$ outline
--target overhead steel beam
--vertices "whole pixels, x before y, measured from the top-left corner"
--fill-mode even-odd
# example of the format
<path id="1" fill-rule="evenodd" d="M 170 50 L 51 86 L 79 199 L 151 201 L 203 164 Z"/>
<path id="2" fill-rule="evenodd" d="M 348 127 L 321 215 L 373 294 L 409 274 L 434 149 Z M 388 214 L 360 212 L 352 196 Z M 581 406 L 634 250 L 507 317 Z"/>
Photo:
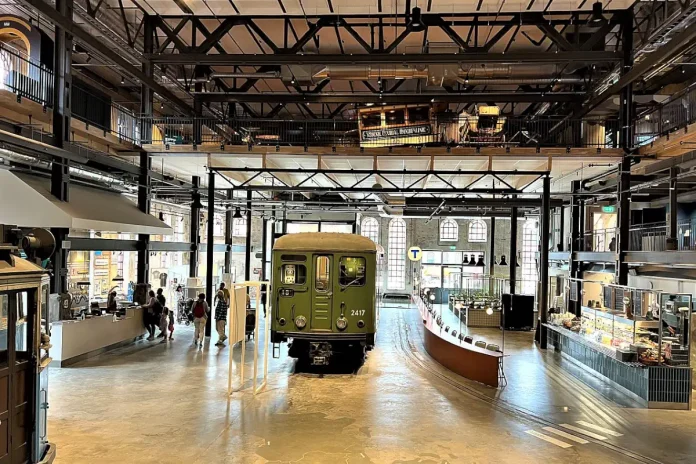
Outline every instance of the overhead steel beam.
<path id="1" fill-rule="evenodd" d="M 242 66 L 287 65 L 315 64 L 320 65 L 343 64 L 374 64 L 378 62 L 384 64 L 446 64 L 469 63 L 557 63 L 580 62 L 590 63 L 607 62 L 619 62 L 623 54 L 611 51 L 566 51 L 557 53 L 535 52 L 518 52 L 498 53 L 470 52 L 451 54 L 389 54 L 385 53 L 343 54 L 300 54 L 294 53 L 272 54 L 208 54 L 195 53 L 153 54 L 144 56 L 156 64 Z M 35 2 L 39 0 L 23 0 Z"/>
<path id="2" fill-rule="evenodd" d="M 218 102 L 259 102 L 275 104 L 308 103 L 363 103 L 386 104 L 407 104 L 440 102 L 451 103 L 509 102 L 581 102 L 585 93 L 579 92 L 499 92 L 455 93 L 434 93 L 412 94 L 403 93 L 385 94 L 338 92 L 316 94 L 312 93 L 275 93 L 210 92 L 197 94 L 196 98 L 205 103 Z"/>
<path id="3" fill-rule="evenodd" d="M 580 118 L 586 115 L 598 106 L 603 103 L 611 97 L 620 93 L 624 88 L 642 78 L 654 68 L 660 65 L 667 63 L 672 59 L 687 50 L 694 47 L 696 43 L 696 23 L 693 23 L 677 35 L 665 45 L 654 51 L 618 79 L 618 81 L 596 96 L 592 98 L 583 105 L 581 109 L 573 114 L 570 118 Z"/>
<path id="4" fill-rule="evenodd" d="M 503 171 L 497 170 L 493 171 L 443 170 L 390 170 L 368 169 L 335 169 L 271 168 L 235 167 L 220 167 L 210 166 L 209 168 L 218 172 L 271 173 L 304 174 L 337 174 L 360 175 L 378 175 L 382 176 L 391 175 L 438 175 L 442 176 L 459 175 L 467 176 L 474 175 L 484 176 L 488 175 L 505 176 L 517 176 L 540 175 L 548 174 L 548 171 Z"/>
<path id="5" fill-rule="evenodd" d="M 63 16 L 49 4 L 41 0 L 20 0 L 25 4 L 35 9 L 37 12 L 46 17 L 54 24 L 63 29 L 74 37 L 80 40 L 81 44 L 87 48 L 101 55 L 108 60 L 119 66 L 123 72 L 139 79 L 145 84 L 183 112 L 187 113 L 191 113 L 191 107 L 169 90 L 125 59 L 115 50 L 109 47 L 100 40 L 81 28 L 75 25 L 72 18 L 67 18 Z"/>

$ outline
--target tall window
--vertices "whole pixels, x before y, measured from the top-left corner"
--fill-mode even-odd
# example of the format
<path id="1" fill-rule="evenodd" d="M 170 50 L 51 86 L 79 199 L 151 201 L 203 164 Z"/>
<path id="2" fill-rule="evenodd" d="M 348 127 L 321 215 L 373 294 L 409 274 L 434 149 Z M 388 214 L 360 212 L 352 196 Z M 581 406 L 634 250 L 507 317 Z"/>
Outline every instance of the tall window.
<path id="1" fill-rule="evenodd" d="M 379 243 L 379 223 L 375 218 L 371 217 L 365 217 L 361 224 L 361 235 L 362 235 L 370 239 L 377 244 Z"/>
<path id="2" fill-rule="evenodd" d="M 440 241 L 458 241 L 458 224 L 453 219 L 447 218 L 440 222 L 440 229 L 439 233 Z"/>
<path id="3" fill-rule="evenodd" d="M 243 218 L 233 218 L 233 236 L 238 237 L 245 237 L 246 233 L 247 223 L 246 218 L 242 217 Z"/>
<path id="4" fill-rule="evenodd" d="M 535 295 L 537 280 L 538 282 L 537 255 L 539 244 L 538 223 L 535 221 L 526 221 L 523 228 L 522 259 L 522 293 Z"/>
<path id="5" fill-rule="evenodd" d="M 387 288 L 390 290 L 405 290 L 405 275 L 406 265 L 405 261 L 406 255 L 406 224 L 401 218 L 394 218 L 389 222 L 388 239 L 388 279 Z"/>
<path id="6" fill-rule="evenodd" d="M 468 242 L 487 242 L 487 227 L 484 221 L 476 219 L 469 223 L 468 232 Z"/>

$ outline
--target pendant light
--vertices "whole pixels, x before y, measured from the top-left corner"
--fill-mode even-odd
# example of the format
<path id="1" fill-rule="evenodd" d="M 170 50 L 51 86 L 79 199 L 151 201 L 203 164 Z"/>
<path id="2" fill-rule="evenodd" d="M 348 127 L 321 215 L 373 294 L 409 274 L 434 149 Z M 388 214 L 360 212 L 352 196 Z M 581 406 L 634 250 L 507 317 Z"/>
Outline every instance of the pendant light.
<path id="1" fill-rule="evenodd" d="M 412 9 L 411 14 L 411 21 L 409 22 L 407 27 L 412 31 L 418 32 L 425 30 L 425 25 L 422 20 L 421 12 L 420 8 L 416 6 Z"/>
<path id="2" fill-rule="evenodd" d="M 236 207 L 233 216 L 234 219 L 238 219 L 242 218 L 241 211 L 239 207 Z"/>
<path id="3" fill-rule="evenodd" d="M 484 259 L 483 255 L 479 255 L 478 260 L 476 264 L 477 267 L 483 267 L 485 266 Z"/>
<path id="4" fill-rule="evenodd" d="M 519 253 L 518 253 L 516 261 L 516 267 L 521 267 L 520 262 Z"/>
<path id="5" fill-rule="evenodd" d="M 598 2 L 593 3 L 592 8 L 592 14 L 589 23 L 592 26 L 599 26 L 603 25 L 606 21 L 603 15 L 603 7 L 602 3 L 598 1 Z"/>
<path id="6" fill-rule="evenodd" d="M 463 264 L 466 265 L 470 264 L 469 263 L 468 254 L 464 254 Z"/>
<path id="7" fill-rule="evenodd" d="M 506 257 L 505 255 L 501 255 L 501 259 L 499 265 L 503 266 L 507 266 L 509 264 L 506 261 Z"/>
<path id="8" fill-rule="evenodd" d="M 494 265 L 498 265 L 498 260 L 496 256 L 494 256 L 493 266 Z"/>
<path id="9" fill-rule="evenodd" d="M 470 260 L 468 264 L 470 266 L 475 266 L 477 265 L 476 260 L 476 258 L 474 254 L 471 254 L 471 256 Z"/>

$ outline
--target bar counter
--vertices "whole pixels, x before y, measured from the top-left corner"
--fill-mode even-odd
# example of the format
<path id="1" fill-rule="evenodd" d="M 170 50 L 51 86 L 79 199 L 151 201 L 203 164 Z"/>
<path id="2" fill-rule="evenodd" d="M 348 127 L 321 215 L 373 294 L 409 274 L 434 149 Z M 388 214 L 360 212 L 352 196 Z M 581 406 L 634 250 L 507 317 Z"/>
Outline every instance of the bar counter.
<path id="1" fill-rule="evenodd" d="M 663 365 L 653 366 L 644 365 L 638 362 L 622 362 L 616 358 L 616 350 L 593 341 L 566 328 L 549 324 L 543 324 L 548 330 L 548 344 L 564 356 L 599 378 L 610 381 L 622 391 L 634 397 L 647 408 L 664 409 L 691 409 L 691 384 L 692 368 Z"/>
<path id="2" fill-rule="evenodd" d="M 143 321 L 142 309 L 138 307 L 134 307 L 125 309 L 125 316 L 117 318 L 112 314 L 91 317 L 83 320 L 65 320 L 53 322 L 51 329 L 51 341 L 52 347 L 50 352 L 53 359 L 52 366 L 57 367 L 64 367 L 130 343 L 142 337 L 146 331 Z"/>

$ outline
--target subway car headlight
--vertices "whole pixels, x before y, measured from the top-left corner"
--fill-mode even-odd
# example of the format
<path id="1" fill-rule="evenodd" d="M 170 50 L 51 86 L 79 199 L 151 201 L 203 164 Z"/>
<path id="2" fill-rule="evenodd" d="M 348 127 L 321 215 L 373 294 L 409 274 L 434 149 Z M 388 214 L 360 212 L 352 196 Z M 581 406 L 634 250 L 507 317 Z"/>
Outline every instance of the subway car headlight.
<path id="1" fill-rule="evenodd" d="M 281 326 L 283 326 L 287 323 L 286 322 L 285 318 L 280 318 L 279 321 L 278 321 Z"/>
<path id="2" fill-rule="evenodd" d="M 342 318 L 337 319 L 336 323 L 336 327 L 341 331 L 346 329 L 348 322 L 346 318 L 340 317 Z"/>
<path id="3" fill-rule="evenodd" d="M 297 328 L 302 329 L 305 327 L 307 322 L 305 317 L 303 316 L 298 316 L 295 320 L 295 324 Z"/>
<path id="4" fill-rule="evenodd" d="M 363 328 L 365 326 L 365 322 L 363 320 L 359 320 L 357 323 L 358 328 Z"/>

